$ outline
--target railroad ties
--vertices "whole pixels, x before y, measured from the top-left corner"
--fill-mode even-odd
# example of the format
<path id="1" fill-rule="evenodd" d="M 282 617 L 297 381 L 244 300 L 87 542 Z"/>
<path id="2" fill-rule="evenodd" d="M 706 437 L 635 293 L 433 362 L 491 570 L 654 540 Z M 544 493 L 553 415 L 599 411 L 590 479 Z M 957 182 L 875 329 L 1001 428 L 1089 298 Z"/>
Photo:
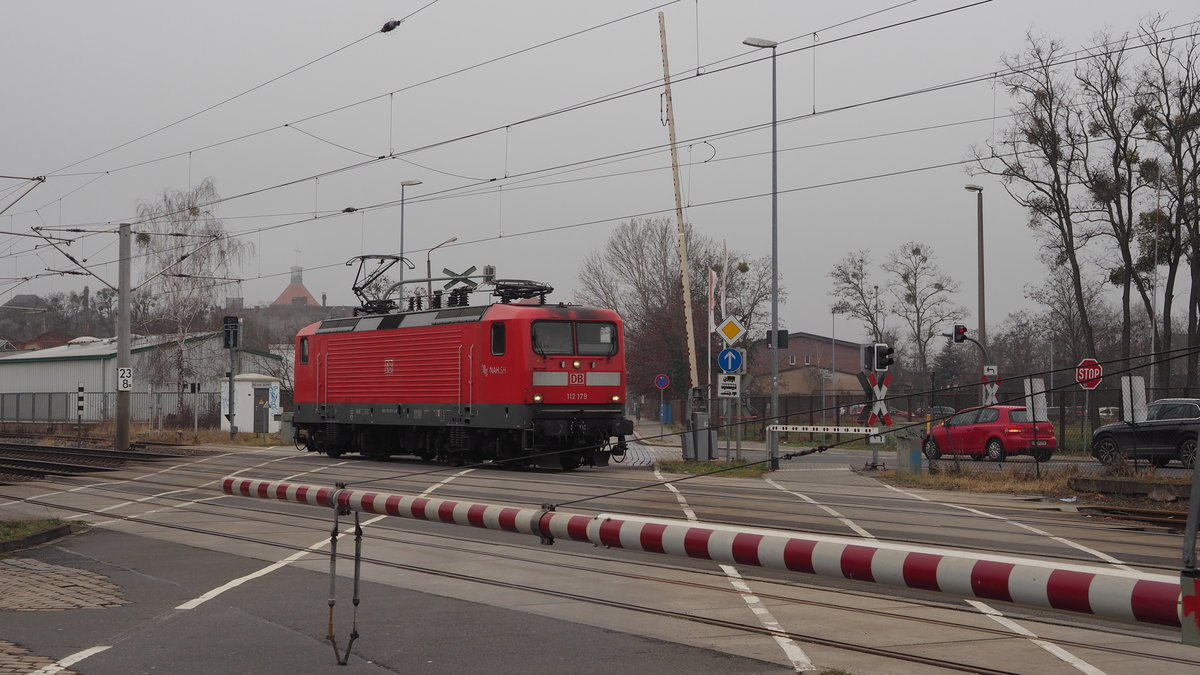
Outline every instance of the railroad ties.
<path id="1" fill-rule="evenodd" d="M 0 482 L 13 482 L 20 480 L 43 478 L 50 476 L 69 476 L 93 472 L 117 470 L 130 460 L 144 461 L 160 459 L 173 456 L 157 453 L 107 450 L 103 449 L 60 446 L 49 446 L 24 443 L 0 442 Z"/>

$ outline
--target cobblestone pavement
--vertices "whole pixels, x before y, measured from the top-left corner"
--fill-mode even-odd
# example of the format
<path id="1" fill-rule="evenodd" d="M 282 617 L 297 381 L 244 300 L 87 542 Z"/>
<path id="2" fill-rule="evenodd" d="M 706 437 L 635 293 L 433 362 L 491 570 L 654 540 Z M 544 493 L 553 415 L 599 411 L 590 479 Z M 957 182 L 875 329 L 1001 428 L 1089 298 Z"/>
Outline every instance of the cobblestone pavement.
<path id="1" fill-rule="evenodd" d="M 92 572 L 53 565 L 27 558 L 14 557 L 0 560 L 0 610 L 31 611 L 48 611 L 87 608 L 99 608 L 128 604 L 121 596 L 121 589 L 102 576 Z"/>
<path id="2" fill-rule="evenodd" d="M 16 644 L 0 640 L 0 675 L 40 673 L 52 673 L 70 675 L 74 675 L 75 671 L 60 669 L 52 659 L 35 655 Z"/>
<path id="3" fill-rule="evenodd" d="M 0 560 L 0 611 L 59 611 L 75 609 L 102 608 L 126 604 L 120 588 L 101 575 L 92 572 L 50 564 L 28 558 L 12 557 Z M 0 675 L 36 673 L 74 673 L 59 666 L 53 659 L 33 654 L 17 644 L 0 640 Z"/>
<path id="4" fill-rule="evenodd" d="M 654 466 L 657 462 L 672 461 L 677 461 L 681 459 L 681 451 L 679 447 L 647 445 L 637 441 L 629 442 L 623 465 L 634 467 L 647 467 Z"/>

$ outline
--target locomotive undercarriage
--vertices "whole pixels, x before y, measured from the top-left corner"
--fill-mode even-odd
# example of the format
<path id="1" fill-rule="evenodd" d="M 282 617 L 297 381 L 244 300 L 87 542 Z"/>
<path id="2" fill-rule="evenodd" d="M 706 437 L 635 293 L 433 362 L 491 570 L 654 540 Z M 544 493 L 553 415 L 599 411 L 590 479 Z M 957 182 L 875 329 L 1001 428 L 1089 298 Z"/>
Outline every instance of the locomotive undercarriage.
<path id="1" fill-rule="evenodd" d="M 500 428 L 479 426 L 476 418 L 440 425 L 388 424 L 372 418 L 370 423 L 350 423 L 331 421 L 312 423 L 299 422 L 295 425 L 297 446 L 335 458 L 347 453 L 356 453 L 380 461 L 395 455 L 414 455 L 426 460 L 441 461 L 457 466 L 469 463 L 491 462 L 507 467 L 536 466 L 569 470 L 582 466 L 607 466 L 611 457 L 619 462 L 623 459 L 626 447 L 625 435 L 632 433 L 631 422 L 622 418 L 619 410 L 602 416 L 584 417 L 564 411 L 552 411 L 546 416 L 535 416 L 519 428 Z"/>

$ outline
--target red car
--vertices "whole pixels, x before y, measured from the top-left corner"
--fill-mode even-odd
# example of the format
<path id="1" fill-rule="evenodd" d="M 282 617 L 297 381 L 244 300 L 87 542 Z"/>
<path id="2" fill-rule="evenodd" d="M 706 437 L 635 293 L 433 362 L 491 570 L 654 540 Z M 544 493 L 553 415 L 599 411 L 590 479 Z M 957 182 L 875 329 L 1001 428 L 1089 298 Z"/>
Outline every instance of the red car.
<path id="1" fill-rule="evenodd" d="M 1047 461 L 1058 447 L 1053 426 L 1049 421 L 1034 422 L 1026 408 L 1018 406 L 991 406 L 983 408 L 969 408 L 955 414 L 943 423 L 933 425 L 923 444 L 923 452 L 928 459 L 935 460 L 944 455 L 968 455 L 974 459 L 1000 462 L 1010 455 L 1026 454 L 1038 461 Z"/>

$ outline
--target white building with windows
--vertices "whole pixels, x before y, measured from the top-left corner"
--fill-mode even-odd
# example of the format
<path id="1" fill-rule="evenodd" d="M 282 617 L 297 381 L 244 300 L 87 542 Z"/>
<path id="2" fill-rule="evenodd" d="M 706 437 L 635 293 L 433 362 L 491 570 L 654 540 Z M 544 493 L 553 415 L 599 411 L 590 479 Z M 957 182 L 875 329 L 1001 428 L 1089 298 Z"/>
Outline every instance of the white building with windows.
<path id="1" fill-rule="evenodd" d="M 83 421 L 100 421 L 114 416 L 117 373 L 117 338 L 79 337 L 62 346 L 39 350 L 0 353 L 0 421 L 72 422 L 82 417 Z M 131 365 L 133 369 L 134 419 L 150 419 L 164 410 L 176 410 L 186 405 L 215 408 L 230 368 L 230 352 L 223 347 L 222 333 L 214 332 L 184 336 L 135 336 L 131 342 Z M 273 373 L 281 369 L 282 357 L 254 350 L 239 350 L 237 371 Z"/>

